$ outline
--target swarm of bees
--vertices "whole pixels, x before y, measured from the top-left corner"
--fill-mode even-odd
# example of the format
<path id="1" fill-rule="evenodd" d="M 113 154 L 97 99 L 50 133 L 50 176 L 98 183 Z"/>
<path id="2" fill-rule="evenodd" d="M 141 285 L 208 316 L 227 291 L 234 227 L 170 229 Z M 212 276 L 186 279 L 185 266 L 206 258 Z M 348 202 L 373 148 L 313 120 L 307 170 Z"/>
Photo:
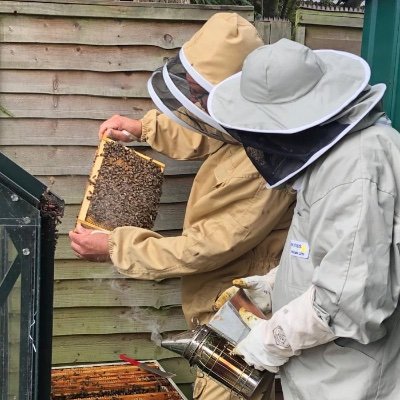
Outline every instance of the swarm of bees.
<path id="1" fill-rule="evenodd" d="M 100 158 L 100 162 L 95 161 L 88 187 L 78 220 L 82 225 L 109 231 L 121 226 L 132 226 L 150 229 L 154 226 L 160 200 L 163 180 L 163 173 L 164 165 L 140 154 L 135 151 L 109 139 L 103 139 L 96 156 Z"/>

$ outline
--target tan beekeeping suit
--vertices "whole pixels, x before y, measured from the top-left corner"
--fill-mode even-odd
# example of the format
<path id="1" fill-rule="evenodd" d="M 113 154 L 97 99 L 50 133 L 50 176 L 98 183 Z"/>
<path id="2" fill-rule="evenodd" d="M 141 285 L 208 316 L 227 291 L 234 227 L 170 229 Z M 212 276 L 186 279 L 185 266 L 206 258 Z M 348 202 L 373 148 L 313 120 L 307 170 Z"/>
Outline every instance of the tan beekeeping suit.
<path id="1" fill-rule="evenodd" d="M 207 322 L 213 313 L 212 306 L 219 293 L 230 286 L 233 278 L 264 273 L 278 263 L 292 215 L 294 195 L 285 190 L 269 190 L 241 146 L 222 142 L 186 129 L 177 124 L 164 115 L 152 109 L 142 120 L 142 137 L 154 149 L 174 159 L 190 160 L 197 159 L 204 160 L 194 180 L 187 206 L 182 234 L 174 237 L 164 237 L 153 231 L 132 227 L 121 227 L 114 230 L 110 238 L 110 252 L 113 263 L 121 273 L 140 279 L 160 279 L 174 277 L 182 277 L 182 301 L 184 314 L 189 325 Z M 192 66 L 210 82 L 214 84 L 240 70 L 243 59 L 248 53 L 262 44 L 253 26 L 235 13 L 221 13 L 211 18 L 203 27 L 183 48 Z M 223 387 L 203 378 L 197 378 L 194 397 L 209 400 L 215 399 L 222 400 L 232 397 Z"/>

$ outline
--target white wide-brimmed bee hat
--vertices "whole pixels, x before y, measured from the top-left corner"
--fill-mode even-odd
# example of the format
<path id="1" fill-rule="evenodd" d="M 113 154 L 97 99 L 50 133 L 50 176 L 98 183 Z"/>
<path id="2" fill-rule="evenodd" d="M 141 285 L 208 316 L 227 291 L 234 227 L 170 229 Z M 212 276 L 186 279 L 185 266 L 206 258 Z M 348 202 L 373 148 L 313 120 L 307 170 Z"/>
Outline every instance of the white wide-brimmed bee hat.
<path id="1" fill-rule="evenodd" d="M 369 86 L 370 72 L 369 65 L 359 56 L 346 52 L 331 50 L 313 50 L 299 43 L 286 39 L 282 39 L 276 43 L 259 47 L 249 54 L 244 62 L 242 71 L 224 80 L 213 88 L 208 99 L 208 112 L 213 119 L 245 146 L 247 153 L 270 187 L 276 187 L 295 175 L 319 157 L 356 126 L 374 107 L 382 97 L 385 91 L 385 85 Z"/>
<path id="2" fill-rule="evenodd" d="M 282 39 L 274 44 L 262 46 L 251 53 L 244 62 L 242 71 L 219 83 L 210 94 L 208 105 L 210 115 L 218 122 L 226 127 L 256 132 L 266 132 L 288 134 L 301 131 L 322 123 L 335 115 L 359 95 L 366 86 L 370 78 L 370 68 L 363 59 L 350 53 L 331 50 L 312 50 L 296 42 L 286 39 Z"/>

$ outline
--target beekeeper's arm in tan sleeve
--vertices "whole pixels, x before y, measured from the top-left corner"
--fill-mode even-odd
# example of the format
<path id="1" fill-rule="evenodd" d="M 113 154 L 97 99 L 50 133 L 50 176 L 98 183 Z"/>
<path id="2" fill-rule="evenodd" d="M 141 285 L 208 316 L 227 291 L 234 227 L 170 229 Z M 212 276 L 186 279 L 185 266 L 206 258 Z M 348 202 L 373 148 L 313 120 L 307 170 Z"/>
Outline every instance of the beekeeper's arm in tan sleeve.
<path id="1" fill-rule="evenodd" d="M 138 279 L 161 279 L 180 276 L 213 270 L 219 268 L 253 248 L 269 234 L 272 229 L 276 229 L 279 222 L 288 211 L 291 201 L 285 190 L 279 191 L 266 189 L 264 181 L 255 173 L 252 180 L 247 176 L 242 178 L 236 177 L 227 184 L 223 182 L 210 194 L 200 199 L 196 206 L 196 215 L 203 216 L 194 223 L 182 231 L 182 235 L 173 237 L 164 237 L 157 233 L 149 230 L 131 227 L 124 227 L 116 228 L 110 236 L 109 249 L 112 261 L 119 272 Z"/>
<path id="2" fill-rule="evenodd" d="M 187 129 L 172 120 L 168 117 L 155 110 L 151 110 L 140 120 L 135 120 L 119 115 L 115 115 L 101 124 L 99 131 L 99 139 L 105 135 L 116 140 L 127 142 L 134 140 L 146 141 L 152 148 L 174 159 L 189 160 L 200 160 L 221 146 L 222 142 Z"/>

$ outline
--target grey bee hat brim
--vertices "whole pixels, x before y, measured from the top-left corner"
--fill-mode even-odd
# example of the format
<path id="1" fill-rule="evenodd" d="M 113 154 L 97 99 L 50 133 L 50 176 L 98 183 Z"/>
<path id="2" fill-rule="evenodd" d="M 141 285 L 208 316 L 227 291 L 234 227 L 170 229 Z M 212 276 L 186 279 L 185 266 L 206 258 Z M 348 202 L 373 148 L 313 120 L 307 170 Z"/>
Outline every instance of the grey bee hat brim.
<path id="1" fill-rule="evenodd" d="M 218 123 L 227 128 L 263 133 L 289 134 L 299 132 L 323 123 L 338 113 L 358 96 L 368 84 L 370 77 L 370 68 L 362 58 L 353 54 L 334 50 L 314 50 L 288 39 L 283 39 L 273 44 L 260 47 L 249 54 L 244 63 L 242 71 L 224 80 L 211 91 L 208 101 L 208 112 Z"/>

